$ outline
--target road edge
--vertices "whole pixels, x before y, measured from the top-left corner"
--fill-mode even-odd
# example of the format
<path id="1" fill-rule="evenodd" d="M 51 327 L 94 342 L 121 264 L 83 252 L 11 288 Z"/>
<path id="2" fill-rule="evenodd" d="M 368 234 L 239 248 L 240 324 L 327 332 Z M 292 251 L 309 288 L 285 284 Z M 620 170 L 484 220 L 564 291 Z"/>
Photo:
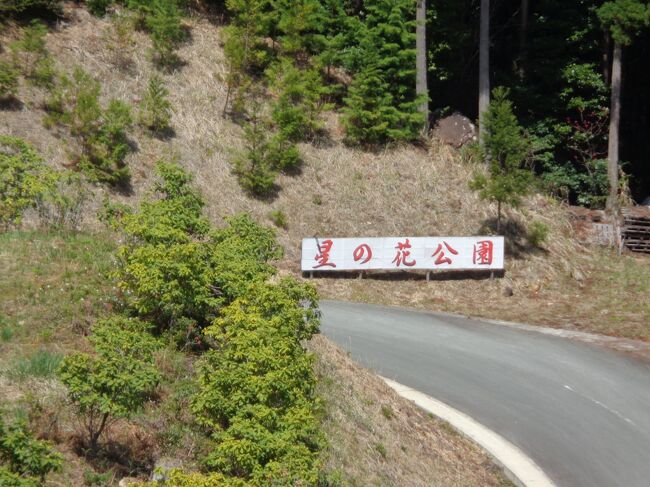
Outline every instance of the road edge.
<path id="1" fill-rule="evenodd" d="M 470 439 L 484 449 L 503 470 L 507 477 L 519 487 L 557 487 L 536 463 L 515 445 L 488 428 L 479 423 L 469 416 L 436 399 L 416 390 L 385 377 L 379 376 L 384 382 L 402 397 L 411 401 L 424 410 L 447 422 L 462 434 Z"/>

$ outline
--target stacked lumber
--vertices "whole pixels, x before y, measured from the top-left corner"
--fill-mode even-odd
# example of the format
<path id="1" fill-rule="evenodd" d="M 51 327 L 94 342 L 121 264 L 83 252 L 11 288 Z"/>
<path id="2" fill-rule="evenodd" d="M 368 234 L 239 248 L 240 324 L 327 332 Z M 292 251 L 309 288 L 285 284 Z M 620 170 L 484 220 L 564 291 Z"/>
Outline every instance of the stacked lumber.
<path id="1" fill-rule="evenodd" d="M 623 224 L 621 229 L 622 245 L 627 249 L 631 251 L 638 252 L 650 253 L 650 208 L 646 207 L 633 207 L 622 209 Z"/>

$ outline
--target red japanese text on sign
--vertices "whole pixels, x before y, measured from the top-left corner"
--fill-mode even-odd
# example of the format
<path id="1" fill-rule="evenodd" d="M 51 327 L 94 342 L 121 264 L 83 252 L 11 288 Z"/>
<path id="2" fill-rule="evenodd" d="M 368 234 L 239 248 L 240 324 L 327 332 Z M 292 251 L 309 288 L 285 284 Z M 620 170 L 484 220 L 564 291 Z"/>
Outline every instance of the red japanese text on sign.
<path id="1" fill-rule="evenodd" d="M 491 265 L 493 260 L 493 254 L 494 246 L 492 241 L 487 240 L 477 242 L 474 246 L 473 263 L 479 265 Z"/>
<path id="2" fill-rule="evenodd" d="M 355 262 L 359 262 L 361 260 L 360 264 L 365 264 L 369 262 L 372 258 L 372 250 L 369 245 L 364 243 L 360 245 L 355 249 L 353 253 L 353 257 Z"/>
<path id="3" fill-rule="evenodd" d="M 443 248 L 443 244 L 447 251 L 454 255 L 458 255 L 458 251 L 453 248 L 445 241 L 439 245 L 438 246 L 432 255 L 432 257 L 437 257 L 435 261 L 435 265 L 448 264 L 452 264 L 452 259 L 446 255 L 445 251 Z"/>
<path id="4" fill-rule="evenodd" d="M 328 239 L 323 241 L 322 243 L 318 244 L 318 254 L 314 258 L 319 264 L 313 267 L 313 269 L 317 269 L 325 266 L 330 267 L 336 268 L 336 264 L 332 262 L 329 262 L 330 254 L 333 244 L 332 240 Z"/>
<path id="5" fill-rule="evenodd" d="M 408 260 L 411 252 L 407 249 L 411 249 L 411 245 L 408 238 L 407 238 L 404 243 L 400 242 L 395 247 L 397 251 L 396 255 L 392 262 L 398 267 L 402 264 L 408 267 L 413 267 L 416 263 L 415 259 Z"/>

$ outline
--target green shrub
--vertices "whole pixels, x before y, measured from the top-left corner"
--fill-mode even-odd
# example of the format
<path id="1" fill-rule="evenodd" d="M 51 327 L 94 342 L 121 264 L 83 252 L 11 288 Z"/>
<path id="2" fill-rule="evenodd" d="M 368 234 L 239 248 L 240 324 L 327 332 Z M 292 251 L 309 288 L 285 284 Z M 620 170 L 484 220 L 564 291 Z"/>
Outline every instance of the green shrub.
<path id="1" fill-rule="evenodd" d="M 481 198 L 496 202 L 498 206 L 496 232 L 500 231 L 502 205 L 517 206 L 528 191 L 532 181 L 532 172 L 525 167 L 525 162 L 530 153 L 530 145 L 524 134 L 513 111 L 512 103 L 508 99 L 509 91 L 502 87 L 498 87 L 493 90 L 493 98 L 484 116 L 484 131 L 483 143 L 485 154 L 489 161 L 488 174 L 477 173 L 470 183 L 470 188 L 478 191 Z"/>
<path id="2" fill-rule="evenodd" d="M 29 145 L 20 139 L 6 136 L 0 136 L 0 227 L 5 229 L 12 225 L 19 225 L 25 210 L 36 206 L 39 200 L 52 191 L 54 186 L 54 173 L 46 167 L 43 161 Z"/>
<path id="3" fill-rule="evenodd" d="M 21 476 L 21 475 L 12 472 L 8 469 L 0 465 L 0 485 L 3 487 L 38 487 L 40 486 L 39 482 L 35 479 Z"/>
<path id="4" fill-rule="evenodd" d="M 15 14 L 20 14 L 31 10 L 36 11 L 44 9 L 53 12 L 59 12 L 61 9 L 61 2 L 57 0 L 0 0 L 0 13 Z"/>
<path id="5" fill-rule="evenodd" d="M 246 213 L 226 219 L 227 227 L 211 232 L 211 249 L 210 262 L 215 274 L 215 285 L 229 302 L 246 294 L 253 284 L 265 281 L 275 273 L 275 268 L 268 262 L 279 259 L 282 255 L 282 248 L 277 244 L 274 231 L 258 224 Z"/>
<path id="6" fill-rule="evenodd" d="M 101 16 L 105 15 L 107 8 L 113 4 L 113 0 L 86 0 L 86 4 L 89 10 L 93 15 L 102 17 Z"/>
<path id="7" fill-rule="evenodd" d="M 0 415 L 0 485 L 5 486 L 17 485 L 21 487 L 42 485 L 45 478 L 50 472 L 61 470 L 63 457 L 53 449 L 51 443 L 34 439 L 27 429 L 26 423 L 19 421 L 13 424 L 6 424 Z M 25 483 L 19 483 L 14 479 L 18 476 L 25 479 Z M 35 480 L 32 485 L 30 477 Z"/>
<path id="8" fill-rule="evenodd" d="M 95 350 L 95 355 L 76 353 L 66 356 L 59 369 L 60 380 L 67 386 L 70 399 L 79 414 L 83 419 L 85 439 L 91 450 L 95 451 L 100 437 L 111 420 L 118 418 L 128 418 L 143 407 L 160 380 L 160 375 L 154 364 L 153 353 L 159 345 L 150 333 L 150 325 L 136 319 L 117 316 L 97 322 L 90 338 Z"/>
<path id="9" fill-rule="evenodd" d="M 131 175 L 124 159 L 130 150 L 126 133 L 133 123 L 130 106 L 119 100 L 112 99 L 105 110 L 99 105 L 100 87 L 99 83 L 77 66 L 71 78 L 64 76 L 45 105 L 49 113 L 45 120 L 46 126 L 60 125 L 69 129 L 71 134 L 77 138 L 81 147 L 81 152 L 75 159 L 76 166 L 89 176 L 91 180 L 116 185 L 126 183 Z"/>
<path id="10" fill-rule="evenodd" d="M 273 210 L 268 213 L 268 217 L 275 226 L 279 228 L 286 229 L 288 228 L 288 223 L 287 218 L 284 212 L 280 210 Z"/>
<path id="11" fill-rule="evenodd" d="M 140 205 L 139 212 L 127 212 L 117 226 L 126 234 L 129 245 L 157 244 L 188 243 L 195 239 L 199 239 L 208 233 L 209 225 L 207 221 L 202 215 L 202 211 L 205 204 L 203 198 L 191 185 L 193 179 L 191 175 L 183 170 L 178 164 L 159 161 L 155 167 L 155 172 L 158 177 L 154 188 L 156 193 Z"/>
<path id="12" fill-rule="evenodd" d="M 548 226 L 542 222 L 538 221 L 534 221 L 528 226 L 527 238 L 531 245 L 538 247 L 542 247 L 547 241 L 550 230 Z"/>
<path id="13" fill-rule="evenodd" d="M 43 350 L 39 350 L 28 357 L 21 357 L 10 372 L 11 377 L 18 380 L 23 380 L 30 377 L 47 378 L 54 375 L 62 359 L 61 355 Z"/>
<path id="14" fill-rule="evenodd" d="M 185 34 L 181 21 L 181 12 L 176 0 L 153 0 L 148 7 L 145 22 L 146 27 L 150 34 L 153 50 L 153 59 L 155 63 L 162 67 L 172 67 L 180 61 L 174 51 L 179 43 L 185 38 Z"/>
<path id="15" fill-rule="evenodd" d="M 11 62 L 0 61 L 0 100 L 14 96 L 17 94 L 18 86 L 18 80 L 19 72 Z"/>
<path id="16" fill-rule="evenodd" d="M 52 87 L 55 76 L 54 62 L 46 48 L 45 37 L 47 33 L 47 27 L 42 23 L 35 19 L 28 27 L 24 28 L 20 39 L 12 44 L 11 48 L 13 55 L 15 64 L 21 67 L 24 76 L 35 85 L 48 88 Z"/>
<path id="17" fill-rule="evenodd" d="M 165 87 L 161 78 L 157 76 L 153 76 L 150 80 L 140 106 L 139 119 L 140 125 L 155 132 L 162 132 L 169 129 L 172 113 L 172 106 L 170 102 L 167 98 L 169 96 L 169 92 Z"/>
<path id="18" fill-rule="evenodd" d="M 319 71 L 313 69 L 305 70 L 297 68 L 293 61 L 285 58 L 274 65 L 269 69 L 267 74 L 273 91 L 277 97 L 272 106 L 272 120 L 284 139 L 291 141 L 301 141 L 314 136 L 321 130 L 323 125 L 319 118 L 321 112 L 325 107 L 321 102 L 321 98 L 325 91 Z"/>
<path id="19" fill-rule="evenodd" d="M 83 217 L 84 204 L 88 197 L 88 191 L 81 177 L 76 173 L 68 171 L 53 173 L 51 189 L 39 196 L 36 206 L 41 224 L 48 228 L 77 230 Z"/>
<path id="20" fill-rule="evenodd" d="M 228 475 L 251 480 L 254 485 L 265 485 L 272 479 L 276 485 L 315 485 L 318 477 L 318 451 L 323 441 L 316 416 L 315 380 L 312 368 L 312 357 L 305 353 L 300 343 L 318 330 L 315 291 L 287 278 L 278 284 L 258 284 L 223 310 L 220 316 L 205 332 L 214 342 L 215 349 L 204 355 L 199 372 L 199 391 L 193 401 L 193 409 L 200 424 L 212 432 L 216 444 L 204 462 L 209 469 Z"/>
<path id="21" fill-rule="evenodd" d="M 126 235 L 126 243 L 118 252 L 118 269 L 115 273 L 128 305 L 163 328 L 173 327 L 182 317 L 189 318 L 203 326 L 213 319 L 219 307 L 244 292 L 250 284 L 268 278 L 274 269 L 266 262 L 282 254 L 277 246 L 273 232 L 258 225 L 248 216 L 231 218 L 225 228 L 209 232 L 209 225 L 202 215 L 203 199 L 190 185 L 192 178 L 177 165 L 161 162 L 155 167 L 160 179 L 156 186 L 157 195 L 142 204 L 139 211 L 122 216 L 117 225 Z"/>
<path id="22" fill-rule="evenodd" d="M 300 154 L 296 146 L 279 132 L 269 139 L 268 134 L 270 127 L 254 116 L 250 123 L 245 126 L 244 130 L 245 150 L 232 160 L 233 172 L 243 190 L 252 195 L 263 197 L 268 196 L 274 192 L 276 188 L 275 180 L 279 172 L 291 170 L 297 168 L 301 162 Z"/>

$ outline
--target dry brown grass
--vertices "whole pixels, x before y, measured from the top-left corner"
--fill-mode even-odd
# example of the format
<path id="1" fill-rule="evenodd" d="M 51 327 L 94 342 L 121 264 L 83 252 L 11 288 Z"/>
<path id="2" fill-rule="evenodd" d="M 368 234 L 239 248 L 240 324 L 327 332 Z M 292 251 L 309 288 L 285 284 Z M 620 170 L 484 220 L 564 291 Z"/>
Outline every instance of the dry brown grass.
<path id="1" fill-rule="evenodd" d="M 176 137 L 160 141 L 136 129 L 131 135 L 138 149 L 128 157 L 133 174 L 133 195 L 112 195 L 135 205 L 150 184 L 152 166 L 160 157 L 175 157 L 192 172 L 207 201 L 207 214 L 217 224 L 225 216 L 244 211 L 251 212 L 258 220 L 269 223 L 269 212 L 276 209 L 286 215 L 287 227 L 277 232 L 286 254 L 280 266 L 283 273 L 299 274 L 300 239 L 313 236 L 448 235 L 475 235 L 485 232 L 497 210 L 468 189 L 467 181 L 476 167 L 461 162 L 457 151 L 433 142 L 426 148 L 408 146 L 370 152 L 344 146 L 342 142 L 342 130 L 336 116 L 325 114 L 330 141 L 300 145 L 305 162 L 300 175 L 279 177 L 280 192 L 273 201 L 259 201 L 245 196 L 230 171 L 229 159 L 241 148 L 241 128 L 221 115 L 226 91 L 223 79 L 225 67 L 219 27 L 200 17 L 187 20 L 192 39 L 180 48 L 179 55 L 184 65 L 172 73 L 163 74 L 175 109 L 172 122 Z M 634 338 L 650 339 L 650 312 L 646 293 L 650 275 L 650 259 L 628 257 L 621 260 L 603 250 L 583 246 L 575 242 L 566 212 L 561 204 L 540 196 L 532 196 L 520 210 L 508 210 L 505 214 L 515 232 L 524 233 L 527 224 L 534 220 L 547 224 L 551 234 L 543 249 L 532 248 L 523 236 L 515 237 L 507 257 L 505 278 L 494 280 L 437 280 L 427 284 L 423 280 L 319 279 L 314 281 L 323 295 L 328 298 L 414 306 L 471 315 L 580 329 Z M 155 69 L 148 58 L 149 40 L 143 33 L 134 32 L 129 67 L 123 70 L 114 50 L 106 47 L 113 30 L 110 20 L 92 18 L 84 9 L 69 7 L 68 21 L 46 37 L 60 70 L 69 71 L 78 64 L 102 82 L 104 98 L 115 97 L 136 104 Z M 43 92 L 23 85 L 19 96 L 25 104 L 22 110 L 2 112 L 0 132 L 13 134 L 31 141 L 52 164 L 60 166 L 67 162 L 67 140 L 58 139 L 41 125 Z M 95 212 L 105 190 L 98 187 L 86 213 L 86 226 L 96 225 Z M 13 28 L 0 35 L 0 43 L 17 34 Z M 511 288 L 512 296 L 503 296 Z"/>
<path id="2" fill-rule="evenodd" d="M 326 399 L 324 424 L 329 443 L 324 459 L 329 468 L 340 472 L 345 486 L 474 487 L 504 486 L 508 484 L 486 454 L 458 434 L 447 424 L 428 415 L 410 402 L 401 398 L 380 379 L 351 360 L 344 352 L 320 334 L 310 341 L 309 348 L 317 354 L 317 369 L 320 392 Z"/>

